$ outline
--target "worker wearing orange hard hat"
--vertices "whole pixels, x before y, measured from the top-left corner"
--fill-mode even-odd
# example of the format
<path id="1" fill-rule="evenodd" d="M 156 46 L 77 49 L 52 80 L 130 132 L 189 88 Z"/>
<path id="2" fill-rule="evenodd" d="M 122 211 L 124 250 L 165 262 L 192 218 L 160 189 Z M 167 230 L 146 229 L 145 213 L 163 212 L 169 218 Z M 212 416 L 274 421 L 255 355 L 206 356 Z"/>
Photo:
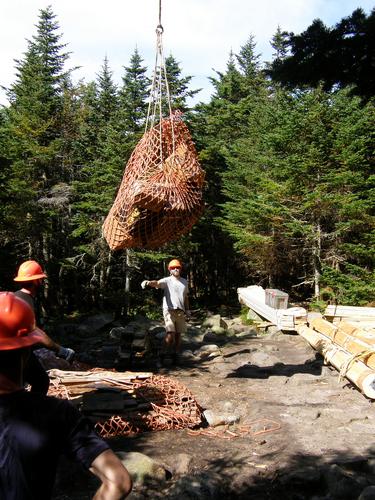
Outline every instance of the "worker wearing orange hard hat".
<path id="1" fill-rule="evenodd" d="M 45 345 L 46 334 L 35 325 L 35 315 L 29 304 L 11 292 L 0 292 L 0 480 L 0 498 L 5 500 L 28 499 L 46 500 L 51 499 L 59 457 L 63 454 L 78 461 L 102 481 L 95 497 L 110 500 L 124 498 L 130 493 L 132 485 L 130 476 L 120 460 L 103 440 L 96 434 L 90 422 L 86 419 L 67 401 L 25 391 L 23 387 L 23 370 L 29 356 L 31 347 L 40 344 Z"/>
<path id="2" fill-rule="evenodd" d="M 141 283 L 142 288 L 150 287 L 163 289 L 164 293 L 163 300 L 163 314 L 166 331 L 165 343 L 168 350 L 172 351 L 173 360 L 176 364 L 181 348 L 182 334 L 186 333 L 186 320 L 190 315 L 188 293 L 188 283 L 186 279 L 181 277 L 182 263 L 177 259 L 172 259 L 167 266 L 171 276 L 157 280 L 146 280 Z"/>
<path id="3" fill-rule="evenodd" d="M 21 287 L 15 294 L 18 297 L 27 302 L 35 314 L 35 303 L 39 289 L 47 275 L 44 271 L 39 263 L 34 260 L 29 260 L 24 262 L 19 266 L 17 274 L 13 281 L 20 283 Z M 29 357 L 28 364 L 25 368 L 25 379 L 31 386 L 31 391 L 40 393 L 47 394 L 49 386 L 49 378 L 47 373 L 33 352 Z M 44 347 L 54 352 L 57 356 L 70 362 L 74 357 L 75 353 L 73 349 L 64 347 L 58 344 L 45 333 Z"/>

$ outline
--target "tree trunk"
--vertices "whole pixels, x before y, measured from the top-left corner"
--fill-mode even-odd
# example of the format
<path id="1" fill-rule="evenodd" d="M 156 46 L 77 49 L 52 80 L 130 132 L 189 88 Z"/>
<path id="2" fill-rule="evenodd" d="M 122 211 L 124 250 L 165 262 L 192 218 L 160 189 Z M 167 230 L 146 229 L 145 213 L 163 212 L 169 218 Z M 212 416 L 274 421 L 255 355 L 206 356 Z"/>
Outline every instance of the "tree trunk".
<path id="1" fill-rule="evenodd" d="M 319 222 L 315 229 L 315 234 L 313 246 L 313 263 L 314 285 L 314 295 L 315 299 L 320 299 L 320 289 L 321 267 L 321 227 Z"/>

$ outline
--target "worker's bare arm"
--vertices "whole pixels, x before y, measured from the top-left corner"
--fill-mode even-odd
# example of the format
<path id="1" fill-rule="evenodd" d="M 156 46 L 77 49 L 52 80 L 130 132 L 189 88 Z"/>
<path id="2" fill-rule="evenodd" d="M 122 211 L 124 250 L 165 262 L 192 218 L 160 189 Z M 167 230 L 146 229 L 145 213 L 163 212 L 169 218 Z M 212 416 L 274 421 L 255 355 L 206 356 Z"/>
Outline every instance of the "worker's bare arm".
<path id="1" fill-rule="evenodd" d="M 39 329 L 39 334 L 41 338 L 41 344 L 48 349 L 49 349 L 56 352 L 58 351 L 60 346 L 49 337 L 44 331 L 40 330 Z"/>
<path id="2" fill-rule="evenodd" d="M 152 281 L 147 281 L 147 286 L 155 288 L 159 288 L 159 281 L 155 280 L 150 280 Z"/>
<path id="3" fill-rule="evenodd" d="M 96 457 L 89 470 L 103 482 L 93 498 L 93 500 L 120 500 L 126 498 L 132 490 L 132 480 L 127 470 L 119 459 L 112 450 L 106 450 Z"/>

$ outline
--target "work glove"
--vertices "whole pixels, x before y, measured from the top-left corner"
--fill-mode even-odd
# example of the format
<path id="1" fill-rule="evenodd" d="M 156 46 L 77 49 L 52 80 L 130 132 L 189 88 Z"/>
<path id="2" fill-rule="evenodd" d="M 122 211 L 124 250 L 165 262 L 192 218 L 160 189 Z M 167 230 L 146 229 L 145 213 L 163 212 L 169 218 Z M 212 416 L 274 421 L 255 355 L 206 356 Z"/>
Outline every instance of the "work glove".
<path id="1" fill-rule="evenodd" d="M 57 356 L 61 358 L 67 360 L 65 361 L 71 362 L 74 358 L 76 353 L 75 352 L 73 349 L 60 346 L 58 353 L 57 351 Z"/>
<path id="2" fill-rule="evenodd" d="M 146 280 L 142 281 L 141 286 L 142 289 L 144 289 L 148 286 L 148 282 L 149 281 Z"/>

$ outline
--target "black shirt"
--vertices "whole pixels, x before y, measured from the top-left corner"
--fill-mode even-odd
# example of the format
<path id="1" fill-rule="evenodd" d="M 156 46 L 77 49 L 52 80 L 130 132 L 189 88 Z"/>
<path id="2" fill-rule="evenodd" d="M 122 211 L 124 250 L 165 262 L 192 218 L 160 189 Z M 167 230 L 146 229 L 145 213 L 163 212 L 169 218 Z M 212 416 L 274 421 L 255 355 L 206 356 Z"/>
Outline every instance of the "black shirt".
<path id="1" fill-rule="evenodd" d="M 17 290 L 15 293 L 16 297 L 17 296 L 29 304 L 33 311 L 35 312 L 35 304 L 34 299 L 31 294 L 26 293 L 21 290 Z"/>
<path id="2" fill-rule="evenodd" d="M 80 462 L 88 469 L 97 456 L 110 447 L 94 432 L 90 422 L 85 418 L 67 401 L 26 392 L 22 390 L 10 394 L 0 395 L 0 500 L 46 500 L 51 498 L 59 456 L 63 454 Z"/>

